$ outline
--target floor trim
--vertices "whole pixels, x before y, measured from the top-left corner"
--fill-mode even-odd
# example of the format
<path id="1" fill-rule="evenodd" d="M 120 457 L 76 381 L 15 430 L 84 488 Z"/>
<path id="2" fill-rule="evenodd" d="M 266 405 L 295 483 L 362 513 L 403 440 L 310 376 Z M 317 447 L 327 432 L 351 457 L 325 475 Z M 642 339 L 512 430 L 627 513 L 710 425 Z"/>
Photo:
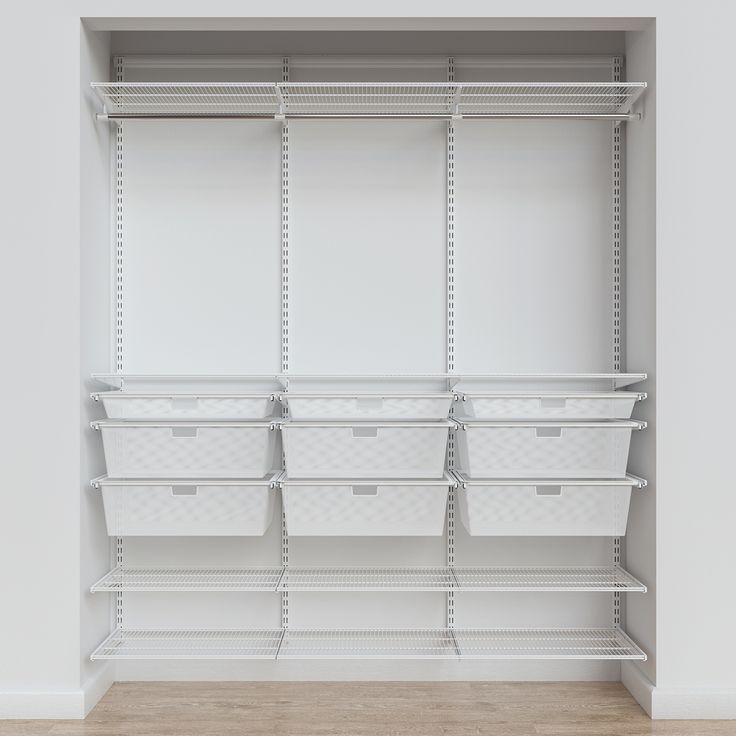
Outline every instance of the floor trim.
<path id="1" fill-rule="evenodd" d="M 87 715 L 113 684 L 113 668 L 105 665 L 78 690 L 60 691 L 0 691 L 0 719 L 39 720 L 51 720 L 84 719 Z"/>
<path id="2" fill-rule="evenodd" d="M 0 692 L 0 719 L 41 719 L 46 720 L 79 719 L 84 718 L 84 694 L 81 689 L 73 691 Z"/>
<path id="3" fill-rule="evenodd" d="M 83 685 L 82 690 L 84 695 L 83 712 L 84 719 L 115 682 L 115 674 L 114 667 L 109 663 L 105 663 L 104 666 L 100 667 L 93 676 L 89 678 Z"/>
<path id="4" fill-rule="evenodd" d="M 622 683 L 651 718 L 656 720 L 736 720 L 736 688 L 681 688 L 657 687 L 632 663 L 623 663 L 622 668 Z"/>

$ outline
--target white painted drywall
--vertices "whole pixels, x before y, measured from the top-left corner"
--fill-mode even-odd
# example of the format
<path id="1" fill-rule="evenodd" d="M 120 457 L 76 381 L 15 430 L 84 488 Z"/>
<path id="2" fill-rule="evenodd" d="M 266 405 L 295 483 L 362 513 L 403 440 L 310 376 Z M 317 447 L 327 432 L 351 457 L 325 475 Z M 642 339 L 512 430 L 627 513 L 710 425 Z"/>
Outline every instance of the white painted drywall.
<path id="1" fill-rule="evenodd" d="M 93 33 L 82 28 L 80 78 L 82 86 L 80 124 L 81 137 L 80 182 L 81 201 L 80 214 L 80 357 L 79 396 L 81 403 L 80 431 L 81 435 L 80 475 L 74 496 L 70 487 L 68 501 L 79 499 L 80 518 L 79 578 L 80 604 L 80 683 L 85 697 L 84 708 L 94 704 L 94 694 L 104 692 L 112 681 L 113 669 L 109 664 L 89 661 L 89 655 L 110 627 L 112 599 L 90 594 L 90 581 L 97 579 L 110 567 L 110 541 L 106 534 L 100 493 L 90 487 L 89 480 L 105 472 L 104 458 L 100 450 L 99 436 L 89 426 L 90 420 L 102 417 L 101 408 L 89 399 L 89 393 L 100 388 L 90 377 L 91 372 L 115 367 L 110 362 L 114 351 L 114 339 L 111 290 L 115 289 L 110 267 L 113 256 L 110 230 L 116 226 L 114 192 L 109 185 L 111 172 L 111 136 L 115 135 L 115 128 L 98 125 L 94 115 L 97 108 L 92 90 L 86 91 L 90 81 L 110 72 L 110 39 L 107 33 Z"/>

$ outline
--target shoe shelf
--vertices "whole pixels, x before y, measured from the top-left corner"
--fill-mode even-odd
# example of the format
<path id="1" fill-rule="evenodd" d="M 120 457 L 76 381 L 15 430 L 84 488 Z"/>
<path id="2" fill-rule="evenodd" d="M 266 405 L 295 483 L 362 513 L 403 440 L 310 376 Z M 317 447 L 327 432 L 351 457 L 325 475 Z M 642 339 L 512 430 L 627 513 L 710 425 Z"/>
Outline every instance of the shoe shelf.
<path id="1" fill-rule="evenodd" d="M 282 631 L 278 629 L 249 630 L 129 630 L 117 629 L 104 640 L 91 655 L 91 660 L 130 659 L 275 659 L 282 637 Z"/>
<path id="2" fill-rule="evenodd" d="M 603 629 L 339 629 L 197 630 L 166 631 L 162 630 L 115 630 L 91 655 L 91 660 L 124 659 L 529 659 L 646 660 L 646 654 L 619 628 Z"/>

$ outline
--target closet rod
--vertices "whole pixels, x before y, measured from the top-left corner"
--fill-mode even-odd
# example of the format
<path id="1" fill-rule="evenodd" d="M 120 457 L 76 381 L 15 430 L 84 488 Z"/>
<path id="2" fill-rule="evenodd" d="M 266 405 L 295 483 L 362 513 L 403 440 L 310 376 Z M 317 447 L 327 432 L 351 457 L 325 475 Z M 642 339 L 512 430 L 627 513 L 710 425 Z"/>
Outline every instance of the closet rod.
<path id="1" fill-rule="evenodd" d="M 553 119 L 594 120 L 620 122 L 639 120 L 641 113 L 617 114 L 539 113 L 467 113 L 456 115 L 446 114 L 400 114 L 357 114 L 343 113 L 310 114 L 290 113 L 285 115 L 259 114 L 200 114 L 154 113 L 150 114 L 122 113 L 97 113 L 97 119 L 101 121 L 195 119 L 207 120 L 230 119 L 277 120 L 294 119 L 355 119 L 378 120 L 384 119 L 401 120 L 431 119 L 446 120 L 479 119 Z"/>

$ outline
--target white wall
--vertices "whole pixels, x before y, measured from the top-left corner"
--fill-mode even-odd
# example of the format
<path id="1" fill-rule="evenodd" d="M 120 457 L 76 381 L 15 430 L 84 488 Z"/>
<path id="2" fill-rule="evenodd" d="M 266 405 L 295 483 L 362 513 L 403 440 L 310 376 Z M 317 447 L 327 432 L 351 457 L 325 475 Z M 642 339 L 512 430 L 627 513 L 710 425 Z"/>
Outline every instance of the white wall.
<path id="1" fill-rule="evenodd" d="M 79 510 L 80 443 L 79 358 L 80 350 L 79 199 L 79 23 L 67 24 L 66 32 L 56 38 L 51 25 L 38 24 L 38 6 L 18 13 L 16 32 L 6 34 L 2 71 L 4 88 L 12 103 L 3 107 L 3 202 L 1 285 L 3 352 L 1 365 L 4 394 L 0 465 L 3 469 L 1 533 L 2 585 L 0 611 L 0 715 L 80 715 L 80 515 Z M 32 90 L 29 79 L 58 80 L 56 86 L 46 83 L 42 97 Z M 57 119 L 39 115 L 41 97 L 45 108 L 57 111 Z"/>
<path id="2" fill-rule="evenodd" d="M 736 641 L 732 631 L 736 604 L 732 565 L 736 555 L 736 496 L 733 492 L 733 419 L 736 401 L 732 388 L 736 318 L 733 301 L 733 275 L 736 259 L 733 243 L 733 172 L 736 159 L 733 138 L 734 100 L 726 93 L 733 64 L 732 32 L 736 15 L 734 4 L 704 3 L 693 13 L 681 5 L 661 17 L 657 29 L 657 447 L 657 664 L 654 712 L 678 715 L 691 713 L 689 693 L 702 690 L 711 714 L 718 712 L 736 717 Z M 687 89 L 698 90 L 691 106 L 698 114 L 682 115 L 682 92 Z M 698 387 L 697 396 L 684 400 L 685 390 Z"/>
<path id="3" fill-rule="evenodd" d="M 106 472 L 98 435 L 89 426 L 90 421 L 101 417 L 100 407 L 89 400 L 89 393 L 100 388 L 90 377 L 91 372 L 113 369 L 114 335 L 113 329 L 111 261 L 113 257 L 111 233 L 116 224 L 113 196 L 110 185 L 111 167 L 111 136 L 116 135 L 113 126 L 100 126 L 95 117 L 97 105 L 88 82 L 110 74 L 110 33 L 92 32 L 81 28 L 80 82 L 82 91 L 80 103 L 81 158 L 80 181 L 81 202 L 80 215 L 80 315 L 81 333 L 78 393 L 81 406 L 80 428 L 81 438 L 80 475 L 76 490 L 80 505 L 80 643 L 81 681 L 85 711 L 108 688 L 113 676 L 113 668 L 106 663 L 89 661 L 89 655 L 110 629 L 112 597 L 91 595 L 88 587 L 110 568 L 110 543 L 106 533 L 100 493 L 90 487 L 89 480 Z"/>
<path id="4" fill-rule="evenodd" d="M 12 205 L 3 223 L 4 266 L 2 273 L 3 386 L 11 387 L 4 406 L 4 480 L 3 575 L 2 648 L 0 712 L 70 715 L 80 686 L 79 488 L 81 484 L 79 415 L 80 337 L 79 245 L 80 241 L 79 18 L 120 15 L 159 17 L 155 24 L 166 27 L 170 11 L 188 18 L 190 28 L 198 15 L 219 16 L 208 28 L 242 26 L 235 16 L 298 17 L 305 12 L 297 0 L 285 0 L 277 6 L 231 0 L 183 0 L 174 8 L 164 0 L 54 2 L 40 0 L 13 6 L 12 29 L 5 41 L 6 56 L 16 62 L 2 65 L 4 93 L 12 114 L 3 115 L 4 136 L 10 142 L 4 162 L 4 193 Z M 714 0 L 694 4 L 661 0 L 610 0 L 593 5 L 585 0 L 557 0 L 558 28 L 583 27 L 575 18 L 598 15 L 600 27 L 641 27 L 641 21 L 615 20 L 635 16 L 657 17 L 657 405 L 657 654 L 655 714 L 736 715 L 736 640 L 732 635 L 734 595 L 730 582 L 736 497 L 731 488 L 733 326 L 732 275 L 736 258 L 732 244 L 731 197 L 733 98 L 729 91 L 735 6 Z M 316 0 L 309 7 L 315 19 L 350 13 L 355 17 L 397 18 L 405 28 L 419 12 L 440 28 L 461 25 L 521 27 L 525 18 L 549 17 L 550 6 L 542 0 L 461 0 L 451 5 L 434 0 L 376 0 L 368 5 Z"/>

